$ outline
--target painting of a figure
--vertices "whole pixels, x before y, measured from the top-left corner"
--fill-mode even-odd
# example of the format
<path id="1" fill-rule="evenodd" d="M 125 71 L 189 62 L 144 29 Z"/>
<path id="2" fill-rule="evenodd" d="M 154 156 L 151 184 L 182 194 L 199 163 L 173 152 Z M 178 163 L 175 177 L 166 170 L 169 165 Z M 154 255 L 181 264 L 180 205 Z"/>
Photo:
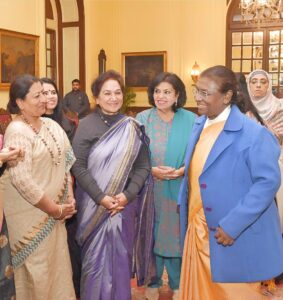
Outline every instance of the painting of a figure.
<path id="1" fill-rule="evenodd" d="M 146 89 L 149 84 L 156 75 L 161 72 L 166 71 L 166 52 L 164 51 L 162 52 L 152 52 L 122 53 L 123 67 L 123 74 L 125 77 L 125 85 L 132 88 L 140 90 Z"/>
<path id="2" fill-rule="evenodd" d="M 1 59 L 0 66 L 1 64 L 1 78 L 0 87 L 8 87 L 13 80 L 14 80 L 16 76 L 27 73 L 34 75 L 38 75 L 38 37 L 34 36 L 2 30 L 0 30 L 0 37 Z"/>

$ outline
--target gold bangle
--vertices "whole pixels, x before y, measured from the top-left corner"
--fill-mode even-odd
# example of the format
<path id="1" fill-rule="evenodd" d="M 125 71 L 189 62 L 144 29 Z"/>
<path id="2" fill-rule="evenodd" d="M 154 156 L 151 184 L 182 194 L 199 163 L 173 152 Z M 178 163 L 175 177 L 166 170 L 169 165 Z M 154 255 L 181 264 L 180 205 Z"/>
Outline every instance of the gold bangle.
<path id="1" fill-rule="evenodd" d="M 55 220 L 60 219 L 63 213 L 63 204 L 60 204 L 60 208 L 59 206 L 60 212 L 58 217 L 54 217 Z"/>

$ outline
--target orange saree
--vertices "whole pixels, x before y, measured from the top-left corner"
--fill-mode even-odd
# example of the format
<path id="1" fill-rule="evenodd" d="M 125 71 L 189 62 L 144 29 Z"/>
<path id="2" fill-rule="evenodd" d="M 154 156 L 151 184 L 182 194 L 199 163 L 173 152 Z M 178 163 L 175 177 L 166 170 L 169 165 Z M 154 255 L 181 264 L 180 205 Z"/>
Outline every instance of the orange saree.
<path id="1" fill-rule="evenodd" d="M 198 179 L 201 174 L 207 158 L 217 138 L 224 126 L 225 121 L 216 123 L 205 128 L 202 132 L 198 141 L 190 164 L 189 177 L 190 194 L 189 197 L 189 212 L 188 229 L 186 235 L 184 246 L 180 287 L 180 299 L 185 300 L 256 300 L 267 299 L 260 292 L 260 283 L 213 283 L 211 277 L 210 262 L 209 233 L 203 208 L 202 203 Z"/>

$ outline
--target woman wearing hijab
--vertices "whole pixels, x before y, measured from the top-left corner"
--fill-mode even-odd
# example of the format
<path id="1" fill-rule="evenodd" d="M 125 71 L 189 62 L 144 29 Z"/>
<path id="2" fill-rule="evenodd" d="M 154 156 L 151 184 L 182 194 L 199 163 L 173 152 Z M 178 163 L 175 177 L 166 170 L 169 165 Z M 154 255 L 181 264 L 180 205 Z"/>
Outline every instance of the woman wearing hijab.
<path id="1" fill-rule="evenodd" d="M 282 154 L 283 136 L 283 99 L 279 99 L 272 94 L 272 79 L 270 74 L 263 70 L 258 69 L 251 72 L 247 78 L 248 89 L 250 97 L 260 116 L 263 120 L 265 124 L 271 132 L 275 135 L 279 142 L 281 147 L 281 153 L 279 161 L 280 168 L 281 170 L 281 175 L 283 171 L 283 158 Z M 281 223 L 281 229 L 283 233 L 283 187 L 282 184 L 276 196 L 277 202 Z"/>

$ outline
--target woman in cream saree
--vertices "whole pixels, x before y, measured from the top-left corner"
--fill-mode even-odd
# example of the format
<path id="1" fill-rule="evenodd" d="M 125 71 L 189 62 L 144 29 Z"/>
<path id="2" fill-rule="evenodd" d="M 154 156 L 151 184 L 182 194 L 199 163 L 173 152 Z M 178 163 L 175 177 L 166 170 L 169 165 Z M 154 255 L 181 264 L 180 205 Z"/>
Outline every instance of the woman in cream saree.
<path id="1" fill-rule="evenodd" d="M 65 133 L 57 123 L 47 118 L 40 118 L 41 108 L 45 106 L 45 99 L 41 93 L 42 87 L 38 79 L 25 75 L 12 84 L 11 89 L 18 91 L 24 86 L 27 94 L 20 101 L 18 97 L 11 97 L 10 101 L 17 99 L 17 103 L 20 107 L 21 113 L 9 125 L 5 134 L 5 147 L 16 147 L 25 150 L 24 159 L 8 169 L 2 177 L 4 188 L 3 193 L 4 207 L 10 238 L 10 243 L 12 254 L 12 263 L 15 275 L 16 294 L 17 300 L 24 300 L 31 299 L 35 300 L 44 299 L 52 300 L 63 299 L 75 299 L 65 225 L 62 219 L 71 216 L 74 212 L 74 208 L 68 203 L 73 196 L 69 171 L 74 161 L 74 157 L 71 146 Z M 41 124 L 37 132 L 34 124 Z M 54 207 L 55 211 L 51 210 L 50 207 Z"/>

